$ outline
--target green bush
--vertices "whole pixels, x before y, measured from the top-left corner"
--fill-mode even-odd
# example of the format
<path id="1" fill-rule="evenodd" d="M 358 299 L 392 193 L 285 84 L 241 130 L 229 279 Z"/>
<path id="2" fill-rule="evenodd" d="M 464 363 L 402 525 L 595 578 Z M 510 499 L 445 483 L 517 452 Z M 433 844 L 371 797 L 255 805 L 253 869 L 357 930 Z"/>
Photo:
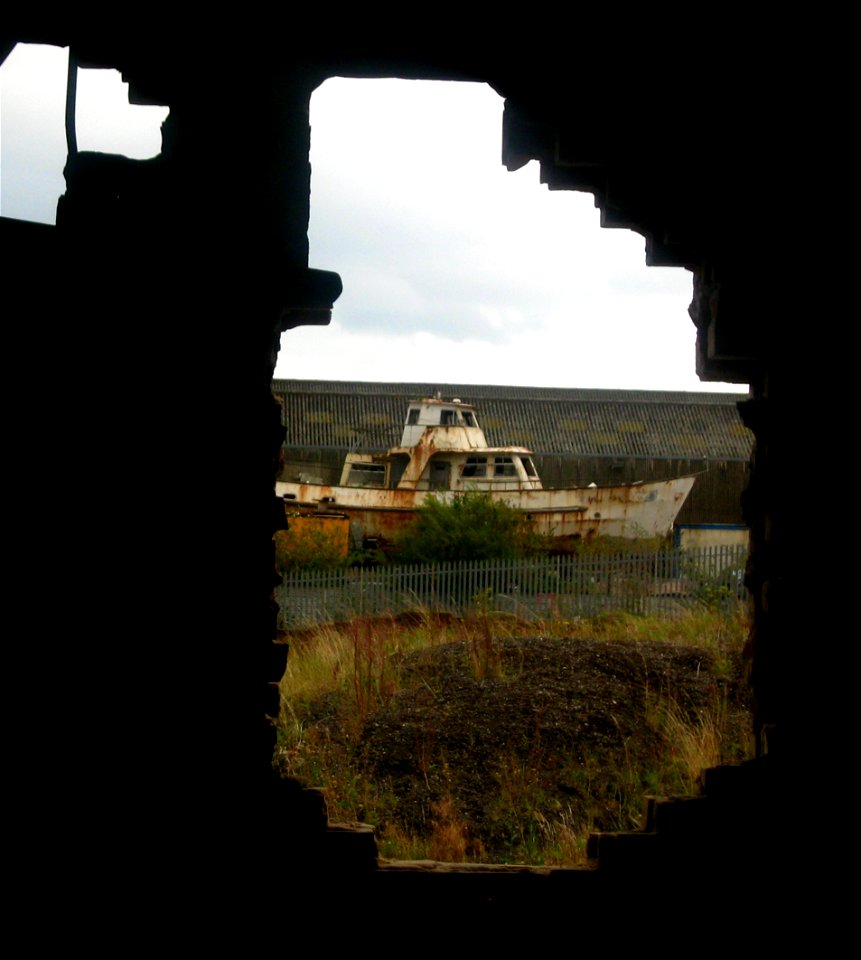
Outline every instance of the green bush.
<path id="1" fill-rule="evenodd" d="M 431 495 L 419 509 L 417 517 L 395 540 L 396 559 L 406 563 L 435 563 L 451 561 L 514 558 L 536 555 L 547 551 L 547 541 L 534 531 L 523 513 L 503 502 L 494 500 L 487 494 L 469 491 L 447 502 Z"/>

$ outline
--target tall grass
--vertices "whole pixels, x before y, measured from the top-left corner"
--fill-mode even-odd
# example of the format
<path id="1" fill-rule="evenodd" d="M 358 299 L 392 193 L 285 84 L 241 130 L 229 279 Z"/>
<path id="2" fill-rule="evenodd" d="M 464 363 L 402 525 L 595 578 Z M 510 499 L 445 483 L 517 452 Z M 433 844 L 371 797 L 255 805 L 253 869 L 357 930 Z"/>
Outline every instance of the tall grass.
<path id="1" fill-rule="evenodd" d="M 434 694 L 433 649 L 460 642 L 469 654 L 464 661 L 477 679 L 504 677 L 499 648 L 501 638 L 548 636 L 589 639 L 647 641 L 696 646 L 710 653 L 714 671 L 742 646 L 747 625 L 741 614 L 730 618 L 708 611 L 692 611 L 688 616 L 663 619 L 611 613 L 587 620 L 529 623 L 485 613 L 480 608 L 472 618 L 461 619 L 422 615 L 404 619 L 358 619 L 340 627 L 324 626 L 290 638 L 290 656 L 281 687 L 283 703 L 276 760 L 283 770 L 325 790 L 331 820 L 375 823 L 381 855 L 401 859 L 426 858 L 451 861 L 502 859 L 512 862 L 575 864 L 583 861 L 587 836 L 594 829 L 631 829 L 637 827 L 646 793 L 694 792 L 701 769 L 745 753 L 728 713 L 725 695 L 715 689 L 713 701 L 693 715 L 665 692 L 648 694 L 642 723 L 658 733 L 660 746 L 644 765 L 643 758 L 570 755 L 546 756 L 538 737 L 525 754 L 502 747 L 493 768 L 480 773 L 495 779 L 495 799 L 485 813 L 495 838 L 492 850 L 472 829 L 455 790 L 438 784 L 453 783 L 431 729 L 414 731 L 412 766 L 428 799 L 424 830 L 408 826 L 399 813 L 401 801 L 388 783 L 371 780 L 361 759 L 368 721 L 395 706 L 409 667 L 411 684 L 421 683 Z M 415 671 L 424 656 L 429 670 Z"/>

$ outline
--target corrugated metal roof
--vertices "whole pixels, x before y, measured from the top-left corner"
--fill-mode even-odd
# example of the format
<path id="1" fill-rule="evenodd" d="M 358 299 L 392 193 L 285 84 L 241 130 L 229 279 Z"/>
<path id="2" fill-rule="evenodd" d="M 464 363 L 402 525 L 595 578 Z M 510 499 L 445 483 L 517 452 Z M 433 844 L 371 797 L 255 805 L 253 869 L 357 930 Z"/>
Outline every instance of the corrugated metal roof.
<path id="1" fill-rule="evenodd" d="M 275 380 L 272 391 L 281 402 L 288 446 L 384 449 L 399 443 L 408 401 L 440 391 L 445 399 L 457 397 L 474 404 L 490 445 L 524 445 L 541 454 L 663 458 L 705 458 L 715 460 L 748 460 L 753 436 L 742 424 L 736 405 L 744 394 L 512 387 L 451 384 Z"/>
<path id="2" fill-rule="evenodd" d="M 544 400 L 583 400 L 660 402 L 692 404 L 720 404 L 734 403 L 748 395 L 740 393 L 718 393 L 671 391 L 529 387 L 516 386 L 404 382 L 330 381 L 294 379 L 277 379 L 272 382 L 275 393 L 290 392 L 400 395 L 414 399 L 420 396 L 431 396 L 439 390 L 445 398 L 461 397 L 462 392 L 474 399 L 521 399 L 532 398 Z"/>

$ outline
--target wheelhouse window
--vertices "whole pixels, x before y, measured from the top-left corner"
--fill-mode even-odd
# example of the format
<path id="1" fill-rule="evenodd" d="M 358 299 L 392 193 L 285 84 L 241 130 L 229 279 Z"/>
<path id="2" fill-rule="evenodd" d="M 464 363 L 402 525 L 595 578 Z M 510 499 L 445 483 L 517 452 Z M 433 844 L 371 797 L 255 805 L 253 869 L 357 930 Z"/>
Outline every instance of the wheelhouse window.
<path id="1" fill-rule="evenodd" d="M 512 457 L 496 457 L 494 460 L 494 477 L 517 477 L 517 473 L 514 462 Z"/>
<path id="2" fill-rule="evenodd" d="M 407 425 L 417 425 L 419 420 L 419 414 L 420 412 L 418 408 L 410 408 L 408 412 Z"/>
<path id="3" fill-rule="evenodd" d="M 483 478 L 487 476 L 487 462 L 486 458 L 480 457 L 469 457 L 464 465 L 462 473 L 462 478 Z"/>
<path id="4" fill-rule="evenodd" d="M 456 422 L 456 415 L 454 410 L 450 409 L 443 409 L 441 412 L 441 417 L 440 421 L 441 425 L 454 425 Z"/>
<path id="5" fill-rule="evenodd" d="M 355 463 L 351 465 L 348 481 L 349 485 L 371 487 L 383 487 L 385 483 L 385 469 L 384 465 L 367 463 Z"/>
<path id="6" fill-rule="evenodd" d="M 477 427 L 478 425 L 477 420 L 474 414 L 470 411 L 464 411 L 463 414 L 464 422 L 467 427 Z"/>
<path id="7" fill-rule="evenodd" d="M 521 462 L 528 478 L 537 478 L 537 472 L 530 457 L 522 457 Z"/>

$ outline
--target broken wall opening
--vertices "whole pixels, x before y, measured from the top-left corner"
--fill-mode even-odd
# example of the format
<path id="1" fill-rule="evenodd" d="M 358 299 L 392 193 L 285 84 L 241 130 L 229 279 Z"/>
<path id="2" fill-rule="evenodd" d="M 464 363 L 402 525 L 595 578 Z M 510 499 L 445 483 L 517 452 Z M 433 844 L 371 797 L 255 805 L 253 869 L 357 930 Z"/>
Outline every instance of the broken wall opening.
<path id="1" fill-rule="evenodd" d="M 603 353 L 634 356 L 633 377 L 649 365 L 638 337 L 661 323 L 665 300 L 657 291 L 659 274 L 674 275 L 679 291 L 674 309 L 689 339 L 685 358 L 676 362 L 693 373 L 694 329 L 686 313 L 690 295 L 690 275 L 680 269 L 645 267 L 642 238 L 628 231 L 602 231 L 591 195 L 548 192 L 538 184 L 534 165 L 515 174 L 506 173 L 499 163 L 498 146 L 483 151 L 475 183 L 464 187 L 464 153 L 471 157 L 478 149 L 470 138 L 475 125 L 456 126 L 450 153 L 425 170 L 397 150 L 398 141 L 416 142 L 424 134 L 420 110 L 407 105 L 410 94 L 425 85 L 417 82 L 357 81 L 356 99 L 339 121 L 348 129 L 344 140 L 316 116 L 312 97 L 311 127 L 312 180 L 310 261 L 338 268 L 346 284 L 329 329 L 291 331 L 284 336 L 276 376 L 358 380 L 434 381 L 434 375 L 413 374 L 412 362 L 427 358 L 442 341 L 439 382 L 558 383 L 554 361 L 569 354 L 571 367 L 586 357 L 592 377 Z M 385 665 L 373 645 L 395 643 L 384 626 L 357 623 L 354 650 L 364 649 L 369 673 L 361 682 L 386 686 Z M 610 274 L 595 285 L 594 250 L 616 236 L 636 264 L 635 280 Z M 387 110 L 371 119 L 359 110 L 374 86 L 399 83 L 408 89 L 403 98 L 391 93 Z M 505 189 L 520 177 L 524 188 L 508 211 L 495 202 L 478 203 L 488 180 L 498 179 Z M 548 238 L 548 229 L 529 214 L 535 205 L 560 207 L 559 232 Z M 607 327 L 627 308 L 635 312 L 635 326 L 622 326 L 602 348 L 591 336 Z M 571 245 L 573 210 L 588 217 L 591 232 Z M 432 83 L 453 92 L 453 99 L 441 111 L 444 117 L 458 100 L 482 87 Z M 502 102 L 487 88 L 482 89 L 496 105 L 489 126 L 498 144 Z M 615 311 L 596 306 L 599 294 L 613 288 L 622 293 Z M 455 194 L 458 219 L 453 226 L 444 220 L 442 209 L 448 191 Z M 573 305 L 562 298 L 581 282 L 593 296 Z M 426 735 L 415 732 L 418 752 L 429 763 L 434 750 Z M 559 323 L 554 334 L 544 330 L 541 311 L 546 302 Z M 509 347 L 514 363 L 495 358 L 501 340 Z M 427 807 L 427 818 L 457 817 L 455 812 Z M 634 386 L 615 364 L 616 386 Z M 384 189 L 377 194 L 369 182 L 373 166 Z M 431 132 L 423 148 L 429 152 L 443 137 Z M 331 80 L 315 93 L 315 98 L 346 81 Z M 738 391 L 738 387 L 711 383 L 707 389 Z M 350 436 L 361 434 L 363 424 L 349 423 Z M 656 312 L 645 308 L 650 298 L 662 301 Z M 363 801 L 358 802 L 350 819 L 362 818 Z M 373 146 L 375 159 L 363 160 L 363 148 Z M 430 215 L 420 209 L 424 196 L 430 200 Z M 540 341 L 538 353 L 530 353 L 531 341 Z M 532 276 L 522 264 L 539 268 Z M 471 296 L 475 307 L 463 310 Z M 494 273 L 495 258 L 504 266 Z"/>
<path id="2" fill-rule="evenodd" d="M 697 876 L 714 885 L 714 869 L 719 867 L 725 890 L 743 888 L 739 903 L 753 903 L 776 883 L 781 892 L 809 895 L 812 879 L 824 880 L 819 846 L 801 842 L 798 850 L 797 775 L 812 754 L 806 751 L 809 742 L 830 743 L 826 724 L 833 726 L 833 715 L 824 711 L 815 718 L 811 738 L 802 736 L 812 712 L 801 690 L 808 686 L 827 690 L 830 659 L 803 657 L 801 648 L 816 631 L 801 629 L 801 619 L 813 604 L 800 601 L 807 576 L 799 554 L 803 546 L 797 536 L 797 497 L 785 479 L 792 475 L 797 447 L 797 424 L 802 421 L 801 394 L 794 381 L 799 372 L 811 369 L 810 345 L 806 340 L 783 336 L 783 313 L 774 310 L 774 277 L 784 275 L 787 263 L 796 263 L 798 227 L 796 210 L 786 204 L 785 157 L 797 140 L 797 131 L 811 131 L 827 162 L 834 151 L 833 138 L 822 134 L 819 90 L 809 84 L 809 73 L 789 67 L 795 47 L 773 43 L 772 23 L 761 39 L 746 33 L 747 52 L 734 65 L 735 84 L 728 84 L 724 73 L 711 70 L 712 63 L 726 59 L 726 51 L 739 49 L 733 40 L 738 31 L 728 22 L 723 36 L 709 28 L 702 32 L 703 44 L 688 44 L 683 50 L 684 65 L 672 53 L 680 49 L 674 34 L 666 32 L 671 51 L 655 35 L 645 40 L 640 32 L 621 57 L 616 46 L 612 65 L 629 84 L 660 105 L 668 100 L 654 97 L 655 64 L 660 89 L 686 105 L 690 121 L 675 137 L 662 127 L 657 136 L 640 136 L 651 121 L 642 109 L 643 98 L 631 98 L 631 144 L 651 155 L 654 142 L 661 146 L 660 155 L 647 165 L 649 177 L 625 177 L 643 159 L 619 150 L 612 128 L 619 128 L 618 99 L 608 86 L 595 87 L 595 77 L 606 75 L 606 46 L 584 42 L 580 57 L 572 59 L 568 32 L 543 30 L 541 60 L 512 58 L 507 47 L 491 48 L 476 36 L 464 35 L 462 51 L 441 56 L 440 50 L 450 50 L 450 25 L 439 21 L 446 35 L 410 37 L 388 45 L 380 41 L 377 23 L 343 40 L 335 57 L 356 73 L 406 71 L 406 76 L 421 73 L 430 64 L 434 75 L 503 77 L 507 93 L 519 99 L 521 119 L 542 134 L 546 129 L 566 131 L 569 107 L 583 101 L 583 89 L 594 90 L 587 144 L 575 147 L 582 161 L 615 164 L 612 193 L 603 192 L 608 217 L 644 225 L 655 237 L 654 253 L 694 265 L 701 279 L 702 333 L 714 326 L 733 335 L 713 351 L 704 341 L 701 360 L 705 374 L 757 379 L 757 398 L 745 410 L 745 420 L 757 431 L 758 451 L 753 488 L 747 502 L 748 515 L 755 521 L 758 561 L 752 583 L 761 599 L 758 611 L 755 669 L 765 722 L 771 726 L 775 746 L 780 732 L 783 752 L 774 751 L 772 770 L 783 774 L 769 779 L 764 766 L 741 772 L 735 789 L 725 791 L 735 812 L 732 829 L 704 830 L 713 842 L 681 858 L 684 868 L 672 889 L 677 894 L 682 886 L 699 896 L 702 887 L 690 883 L 688 867 L 700 865 Z M 258 334 L 247 322 L 242 329 L 229 327 L 229 316 L 243 311 L 243 299 L 230 284 L 226 306 L 223 288 L 213 297 L 189 270 L 181 287 L 196 314 L 216 316 L 233 334 L 212 345 L 195 329 L 191 335 L 174 323 L 152 355 L 161 358 L 166 344 L 176 361 L 169 375 L 159 381 L 173 388 L 196 370 L 229 370 L 239 385 L 228 398 L 237 403 L 226 414 L 219 409 L 221 430 L 210 438 L 204 431 L 200 386 L 195 383 L 192 397 L 183 396 L 172 417 L 159 416 L 156 423 L 165 435 L 158 437 L 159 464 L 168 468 L 173 482 L 185 475 L 189 490 L 181 506 L 168 504 L 164 494 L 145 516 L 159 522 L 166 505 L 174 511 L 158 528 L 164 544 L 174 557 L 183 554 L 188 561 L 168 591 L 162 581 L 153 585 L 153 605 L 158 614 L 175 614 L 177 605 L 192 645 L 219 653 L 224 667 L 215 686 L 203 689 L 229 691 L 231 703 L 247 671 L 247 662 L 231 644 L 262 633 L 256 597 L 265 590 L 271 572 L 256 562 L 265 552 L 258 537 L 243 535 L 251 527 L 263 527 L 269 505 L 268 436 L 254 429 L 264 404 L 244 403 L 249 383 L 256 396 L 266 392 L 256 356 Z M 128 799 L 139 796 L 141 777 L 125 779 L 130 789 L 121 796 L 123 816 L 112 816 L 97 788 L 109 783 L 113 790 L 122 769 L 115 763 L 89 766 L 94 780 L 86 782 L 82 794 L 92 811 L 70 824 L 83 839 L 81 851 L 92 861 L 94 851 L 116 845 L 116 837 L 155 839 L 155 854 L 138 839 L 138 847 L 154 864 L 165 851 L 175 864 L 178 847 L 188 848 L 188 827 L 197 822 L 200 806 L 182 823 L 182 842 L 172 807 L 167 815 L 150 805 L 145 807 Z M 178 70 L 176 44 L 165 42 L 163 26 L 150 20 L 140 20 L 132 36 L 116 30 L 115 25 L 79 26 L 76 33 L 86 37 L 106 62 L 116 62 L 135 54 L 141 74 L 165 76 L 174 87 L 201 92 L 200 77 L 210 76 L 224 50 L 230 50 L 234 21 L 208 35 L 194 34 L 203 43 L 189 43 Z M 206 130 L 215 113 L 205 99 L 189 104 L 186 165 L 177 182 L 191 196 L 205 195 L 194 210 L 201 215 L 196 230 L 189 230 L 183 237 L 203 246 L 210 270 L 227 278 L 237 274 L 242 252 L 232 245 L 229 258 L 219 258 L 219 247 L 208 239 L 215 236 L 219 244 L 231 236 L 245 236 L 245 225 L 229 208 L 213 214 L 207 201 L 218 192 L 219 181 L 208 162 L 211 152 Z M 220 516 L 219 536 L 206 540 L 214 555 L 229 564 L 229 553 L 218 547 L 235 537 L 242 545 L 243 567 L 238 565 L 219 581 L 232 607 L 228 616 L 221 618 L 214 635 L 200 636 L 196 592 L 187 581 L 196 555 L 188 539 L 178 551 L 175 534 L 186 530 L 190 503 L 197 515 Z M 234 451 L 247 442 L 259 482 L 248 483 L 238 469 L 221 481 L 217 495 L 199 484 L 200 457 L 182 459 L 189 444 L 189 426 L 194 429 L 194 447 Z M 187 653 L 180 656 L 180 673 L 188 679 L 182 704 L 163 712 L 168 730 L 161 744 L 170 747 L 178 730 L 187 743 L 175 768 L 179 775 L 187 770 L 188 747 L 196 728 L 195 710 L 200 698 L 199 662 Z M 36 788 L 54 796 L 58 770 L 74 774 L 76 784 L 81 782 L 80 738 L 66 737 L 65 749 L 54 751 L 50 766 L 44 763 L 44 742 L 40 743 L 31 770 L 37 775 Z M 295 72 L 312 85 L 331 68 L 331 36 L 323 30 L 307 35 L 307 59 Z M 306 840 L 317 822 L 297 800 L 289 843 L 294 875 L 306 866 L 301 850 L 316 854 L 322 845 Z M 115 516 L 98 496 L 86 501 L 92 520 L 82 532 L 108 546 L 116 527 Z M 202 864 L 219 868 L 212 873 L 218 883 L 247 886 L 251 871 L 237 870 L 232 858 L 221 856 L 217 865 L 211 857 L 194 864 L 196 880 L 207 880 Z M 252 811 L 256 822 L 267 820 L 252 803 L 224 805 L 218 798 L 227 791 L 210 790 L 205 802 L 219 804 L 225 830 L 233 832 L 243 812 Z M 103 358 L 94 363 L 88 350 L 79 350 L 81 377 L 94 383 L 99 405 L 110 390 L 103 380 L 106 371 Z M 111 595 L 100 582 L 98 596 L 82 605 L 91 637 L 103 626 L 105 601 Z M 100 339 L 111 343 L 116 357 L 127 344 L 114 324 L 117 309 L 106 298 L 98 317 L 111 332 Z M 172 643 L 161 656 L 152 656 L 152 690 L 163 689 L 165 665 L 177 668 L 176 644 Z M 662 195 L 675 200 L 671 217 L 655 219 L 653 174 L 664 173 Z M 96 447 L 101 438 L 88 419 L 67 415 L 69 442 L 86 435 Z M 56 330 L 51 312 L 31 303 L 21 318 L 39 331 Z M 133 857 L 103 875 L 132 880 L 132 889 L 141 890 L 141 862 Z M 818 317 L 810 283 L 800 288 L 791 283 L 792 308 Z M 37 428 L 33 454 L 26 462 L 44 464 L 44 419 L 34 414 L 29 423 Z M 31 272 L 33 290 L 44 286 L 37 256 L 30 258 L 21 250 L 15 265 Z M 231 51 L 257 80 L 261 59 L 257 47 L 244 54 L 240 47 Z M 187 904 L 186 873 L 174 871 L 174 891 L 166 874 L 167 896 L 179 894 L 175 903 Z M 75 676 L 88 698 L 105 693 L 80 666 Z M 97 738 L 103 737 L 106 717 L 114 718 L 117 711 L 96 705 L 99 722 L 92 725 Z M 126 884 L 103 882 L 97 892 L 127 899 Z M 633 899 L 650 889 L 664 897 L 659 884 L 623 884 Z M 67 34 L 65 27 L 31 27 L 33 34 L 50 38 Z M 405 884 L 397 886 L 404 905 L 414 906 L 416 887 Z M 66 273 L 70 278 L 87 271 L 86 260 L 72 258 Z M 33 687 L 26 686 L 21 716 L 32 717 Z M 284 165 L 293 186 L 302 184 L 303 170 L 289 163 Z M 353 880 L 340 891 L 339 905 L 353 901 L 356 885 Z M 463 905 L 465 885 L 458 883 L 442 887 Z M 163 783 L 166 779 L 161 758 L 154 758 L 148 769 Z M 522 911 L 524 887 L 518 885 L 507 903 Z M 68 307 L 79 301 L 56 297 L 57 315 L 65 319 Z M 272 822 L 284 823 L 284 817 L 272 807 L 266 842 L 273 840 Z M 750 223 L 751 209 L 757 225 L 767 225 L 767 234 L 756 228 L 746 235 L 738 228 Z M 602 884 L 600 904 L 612 903 L 614 920 L 619 898 L 606 896 L 608 886 Z M 546 906 L 547 887 L 533 887 L 533 902 Z M 192 784 L 200 790 L 211 769 L 199 764 L 200 773 Z M 77 859 L 70 858 L 69 879 L 74 875 L 74 888 L 80 890 L 80 871 L 73 870 Z M 50 669 L 28 673 L 33 679 L 58 675 L 53 663 Z M 599 181 L 604 174 L 590 170 L 573 179 Z M 148 323 L 151 314 L 143 308 L 136 310 L 133 320 Z M 762 104 L 767 102 L 773 123 L 762 125 Z M 34 342 L 24 355 L 40 356 L 43 342 Z M 680 188 L 674 154 L 682 159 L 684 175 Z M 681 829 L 676 835 L 688 850 L 690 830 Z M 140 247 L 141 262 L 151 262 L 153 249 Z M 541 143 L 527 143 L 530 157 L 540 155 Z M 63 394 L 64 404 L 80 389 L 77 382 Z M 273 37 L 271 50 L 283 51 L 283 37 Z M 42 843 L 40 849 L 53 858 L 59 848 Z M 333 887 L 312 884 L 316 898 Z M 155 311 L 163 306 L 152 296 L 145 306 Z M 784 912 L 788 916 L 811 915 L 819 922 L 820 913 Z M 212 831 L 208 830 L 199 851 L 212 843 Z M 294 260 L 301 261 L 302 243 L 296 242 Z M 215 391 L 206 390 L 205 403 L 214 404 Z M 118 391 L 128 384 L 128 375 L 114 383 Z M 182 796 L 172 781 L 165 793 Z M 789 925 L 775 917 L 778 931 L 785 932 Z M 243 269 L 256 276 L 252 262 L 242 262 Z M 571 167 L 560 172 L 560 179 L 571 179 Z M 139 409 L 141 420 L 152 416 L 152 411 Z M 155 637 L 164 624 L 153 622 Z M 46 496 L 57 492 L 43 484 Z M 218 762 L 223 766 L 224 752 L 218 751 Z M 40 818 L 39 829 L 44 830 L 47 818 Z M 34 856 L 27 863 L 48 862 Z M 282 873 L 280 861 L 271 874 Z M 63 489 L 67 500 L 74 486 Z M 611 883 L 610 892 L 615 895 L 620 889 Z M 117 640 L 112 622 L 110 641 Z M 116 302 L 123 302 L 119 285 Z M 70 354 L 77 346 L 70 337 Z M 263 81 L 272 86 L 271 73 Z M 231 582 L 235 573 L 241 586 Z M 137 756 L 135 772 L 142 767 Z M 219 699 L 210 695 L 210 706 Z M 89 466 L 100 464 L 95 456 Z M 199 589 L 206 589 L 201 576 Z"/>
<path id="3" fill-rule="evenodd" d="M 3 103 L 1 215 L 34 222 L 55 224 L 57 201 L 67 188 L 62 174 L 69 150 L 66 127 L 67 92 L 69 80 L 69 49 L 39 44 L 18 44 L 0 67 Z M 117 70 L 78 67 L 73 71 L 74 96 L 74 151 L 113 155 L 131 160 L 149 160 L 161 154 L 161 127 L 168 115 L 168 107 L 129 103 L 128 85 Z"/>

